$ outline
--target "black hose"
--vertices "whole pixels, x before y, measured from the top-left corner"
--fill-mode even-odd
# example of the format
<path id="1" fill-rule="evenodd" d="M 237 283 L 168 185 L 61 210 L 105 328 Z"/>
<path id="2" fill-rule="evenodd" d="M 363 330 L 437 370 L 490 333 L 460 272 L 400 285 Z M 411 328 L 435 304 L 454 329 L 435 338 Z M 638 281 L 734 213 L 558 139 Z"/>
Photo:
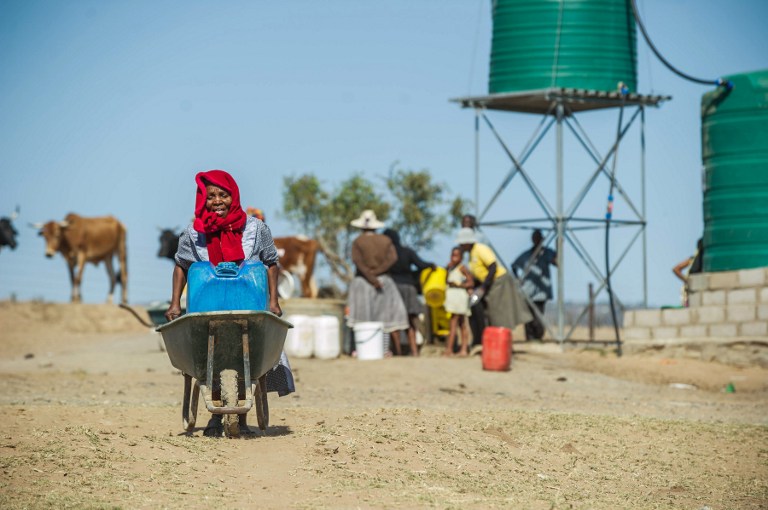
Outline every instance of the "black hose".
<path id="1" fill-rule="evenodd" d="M 615 334 L 616 342 L 617 356 L 622 357 L 622 345 L 620 336 L 620 332 L 618 324 L 616 309 L 610 278 L 609 249 L 609 245 L 610 219 L 608 219 L 606 224 L 605 237 L 605 249 L 606 271 L 606 287 L 608 294 L 611 313 Z M 611 191 L 613 188 L 613 183 L 611 186 Z"/>
<path id="2" fill-rule="evenodd" d="M 623 119 L 624 105 L 624 100 L 628 91 L 625 86 L 621 86 L 622 100 L 617 128 L 617 141 L 616 148 L 613 155 L 613 162 L 611 171 L 610 182 L 606 215 L 605 242 L 605 271 L 606 275 L 605 279 L 607 292 L 609 297 L 609 302 L 616 340 L 617 356 L 622 357 L 622 346 L 613 291 L 611 283 L 610 254 L 609 244 L 610 234 L 610 226 L 612 218 L 613 206 L 613 195 L 615 187 L 615 177 L 616 165 L 618 154 L 618 143 L 620 138 Z"/>
<path id="3" fill-rule="evenodd" d="M 700 84 L 720 86 L 725 86 L 729 89 L 731 89 L 733 85 L 730 81 L 719 78 L 715 80 L 709 79 L 701 79 L 687 74 L 673 66 L 670 62 L 665 59 L 655 46 L 651 40 L 639 15 L 637 7 L 636 0 L 631 0 L 631 4 L 635 20 L 645 40 L 657 58 L 672 72 L 685 79 Z"/>

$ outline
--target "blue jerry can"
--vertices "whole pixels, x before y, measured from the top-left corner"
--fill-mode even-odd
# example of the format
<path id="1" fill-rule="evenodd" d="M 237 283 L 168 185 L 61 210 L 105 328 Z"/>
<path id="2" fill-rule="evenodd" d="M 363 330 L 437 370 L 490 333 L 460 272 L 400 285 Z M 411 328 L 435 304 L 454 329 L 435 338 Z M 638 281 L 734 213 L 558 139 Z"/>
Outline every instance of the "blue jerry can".
<path id="1" fill-rule="evenodd" d="M 239 265 L 233 262 L 223 262 L 214 267 L 210 262 L 196 262 L 191 265 L 187 277 L 188 284 L 187 303 L 187 309 L 188 313 L 230 310 L 268 310 L 268 294 L 267 271 L 262 262 L 246 262 Z"/>

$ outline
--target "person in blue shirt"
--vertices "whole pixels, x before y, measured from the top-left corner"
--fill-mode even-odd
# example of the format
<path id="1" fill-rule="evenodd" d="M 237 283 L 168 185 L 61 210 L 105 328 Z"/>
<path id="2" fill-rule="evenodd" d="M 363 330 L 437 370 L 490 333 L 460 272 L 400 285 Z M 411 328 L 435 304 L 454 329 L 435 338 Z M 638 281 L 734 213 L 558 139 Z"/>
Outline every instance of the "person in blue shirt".
<path id="1" fill-rule="evenodd" d="M 512 270 L 522 281 L 522 289 L 543 317 L 546 302 L 553 297 L 549 265 L 557 266 L 557 253 L 543 245 L 543 235 L 540 229 L 535 229 L 532 235 L 533 247 L 519 255 L 512 265 Z M 525 325 L 526 340 L 542 340 L 545 328 L 531 308 L 533 319 Z"/>

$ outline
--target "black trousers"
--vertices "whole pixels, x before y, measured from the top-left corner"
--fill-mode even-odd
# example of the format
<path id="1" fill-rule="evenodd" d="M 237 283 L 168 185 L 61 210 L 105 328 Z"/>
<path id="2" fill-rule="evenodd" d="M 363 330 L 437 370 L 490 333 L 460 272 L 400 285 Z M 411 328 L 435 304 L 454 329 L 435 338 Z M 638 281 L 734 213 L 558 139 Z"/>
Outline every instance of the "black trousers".
<path id="1" fill-rule="evenodd" d="M 545 331 L 545 327 L 538 319 L 530 305 L 528 305 L 532 315 L 533 315 L 533 320 L 525 324 L 525 334 L 527 340 L 538 340 L 542 339 Z M 543 316 L 545 309 L 546 301 L 534 301 L 534 304 L 542 316 Z"/>
<path id="2" fill-rule="evenodd" d="M 469 326 L 472 333 L 472 346 L 478 345 L 482 345 L 482 340 L 483 332 L 486 326 L 485 304 L 483 300 L 478 302 L 478 303 L 471 307 L 471 315 L 469 318 Z"/>

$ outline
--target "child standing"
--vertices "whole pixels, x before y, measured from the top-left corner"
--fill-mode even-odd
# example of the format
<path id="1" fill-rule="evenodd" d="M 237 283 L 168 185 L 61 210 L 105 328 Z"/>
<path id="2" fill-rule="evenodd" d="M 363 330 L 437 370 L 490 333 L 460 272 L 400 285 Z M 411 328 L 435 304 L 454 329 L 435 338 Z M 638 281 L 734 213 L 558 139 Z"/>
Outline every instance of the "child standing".
<path id="1" fill-rule="evenodd" d="M 451 313 L 449 336 L 446 343 L 445 356 L 452 356 L 457 330 L 461 327 L 461 346 L 459 355 L 463 357 L 468 356 L 468 347 L 469 335 L 468 318 L 471 314 L 469 300 L 473 283 L 473 279 L 468 269 L 462 262 L 463 254 L 460 247 L 454 247 L 451 252 L 450 262 L 446 267 L 447 271 L 446 280 L 447 286 L 444 307 L 447 312 Z"/>

